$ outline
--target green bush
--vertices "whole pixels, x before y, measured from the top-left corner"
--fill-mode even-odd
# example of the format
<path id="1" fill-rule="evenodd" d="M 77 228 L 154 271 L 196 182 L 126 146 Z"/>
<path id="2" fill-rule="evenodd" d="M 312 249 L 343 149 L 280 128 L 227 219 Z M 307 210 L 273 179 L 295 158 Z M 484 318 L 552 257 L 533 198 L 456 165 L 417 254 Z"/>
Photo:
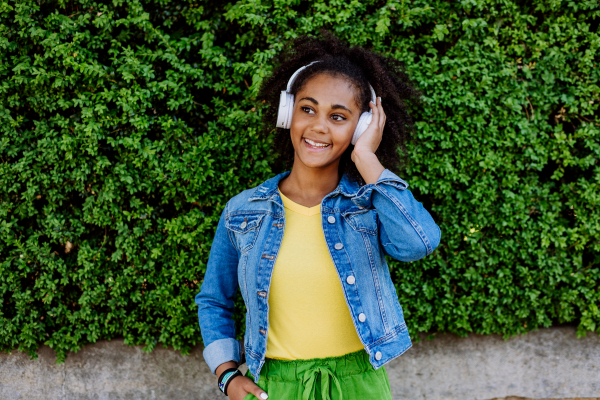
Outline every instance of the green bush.
<path id="1" fill-rule="evenodd" d="M 262 105 L 255 100 L 259 85 L 273 66 L 270 61 L 287 39 L 327 28 L 351 43 L 368 46 L 403 60 L 424 94 L 422 105 L 413 106 L 417 129 L 408 164 L 401 173 L 443 228 L 442 243 L 433 255 L 416 263 L 390 263 L 411 332 L 497 333 L 508 336 L 545 326 L 567 323 L 577 325 L 580 333 L 600 330 L 600 130 L 598 106 L 600 99 L 600 7 L 597 1 L 567 0 L 357 1 L 242 0 L 237 2 L 117 0 L 111 2 L 4 0 L 0 8 L 0 348 L 25 350 L 33 356 L 40 345 L 49 344 L 61 359 L 88 342 L 119 337 L 150 350 L 160 343 L 186 352 L 201 341 L 193 296 L 198 293 L 217 220 L 228 198 L 275 174 L 272 138 L 259 134 Z"/>

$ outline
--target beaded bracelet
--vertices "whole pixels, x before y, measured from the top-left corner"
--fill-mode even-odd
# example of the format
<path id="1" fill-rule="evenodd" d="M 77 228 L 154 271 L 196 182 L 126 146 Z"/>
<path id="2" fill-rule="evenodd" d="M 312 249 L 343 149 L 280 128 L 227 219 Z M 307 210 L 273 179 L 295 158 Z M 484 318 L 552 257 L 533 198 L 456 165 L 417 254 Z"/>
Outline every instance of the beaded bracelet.
<path id="1" fill-rule="evenodd" d="M 234 378 L 238 376 L 242 376 L 242 373 L 236 368 L 232 368 L 225 370 L 220 376 L 218 380 L 218 385 L 220 390 L 226 395 L 227 395 L 227 389 L 229 384 L 233 379 Z"/>

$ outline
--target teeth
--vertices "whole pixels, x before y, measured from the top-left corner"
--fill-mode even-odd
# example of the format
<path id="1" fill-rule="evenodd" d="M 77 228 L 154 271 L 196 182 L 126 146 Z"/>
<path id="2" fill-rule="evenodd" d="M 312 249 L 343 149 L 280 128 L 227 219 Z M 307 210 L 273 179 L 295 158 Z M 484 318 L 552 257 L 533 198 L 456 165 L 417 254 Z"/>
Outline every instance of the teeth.
<path id="1" fill-rule="evenodd" d="M 309 139 L 305 138 L 304 140 L 309 144 L 315 147 L 328 147 L 329 145 L 330 144 L 318 143 L 313 141 Z"/>

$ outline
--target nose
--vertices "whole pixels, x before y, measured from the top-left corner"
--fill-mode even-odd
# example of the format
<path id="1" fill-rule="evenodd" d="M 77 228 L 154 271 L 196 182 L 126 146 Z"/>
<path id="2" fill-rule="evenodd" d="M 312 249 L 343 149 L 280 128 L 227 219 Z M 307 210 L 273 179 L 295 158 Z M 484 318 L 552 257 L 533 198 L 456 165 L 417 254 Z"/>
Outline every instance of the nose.
<path id="1" fill-rule="evenodd" d="M 311 130 L 316 133 L 326 134 L 328 132 L 327 115 L 325 114 L 319 114 L 313 121 L 312 125 L 310 127 Z"/>

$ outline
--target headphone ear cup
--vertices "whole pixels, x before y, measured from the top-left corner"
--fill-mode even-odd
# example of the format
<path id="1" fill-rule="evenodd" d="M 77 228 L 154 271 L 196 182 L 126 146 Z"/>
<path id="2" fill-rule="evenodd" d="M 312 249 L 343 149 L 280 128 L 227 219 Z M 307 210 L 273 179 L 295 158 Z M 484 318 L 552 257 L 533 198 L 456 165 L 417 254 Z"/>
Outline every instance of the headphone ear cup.
<path id="1" fill-rule="evenodd" d="M 290 129 L 291 125 L 291 121 L 293 113 L 294 95 L 289 93 L 286 91 L 282 91 L 280 95 L 280 101 L 278 110 L 278 114 L 276 127 L 286 129 Z"/>
<path id="2" fill-rule="evenodd" d="M 372 120 L 372 115 L 373 117 L 372 111 L 368 111 L 370 112 L 366 112 L 362 113 L 360 117 L 354 133 L 351 142 L 352 145 L 355 145 L 361 135 L 365 132 Z"/>
<path id="3" fill-rule="evenodd" d="M 292 120 L 294 103 L 294 95 L 292 94 L 287 93 L 288 98 L 287 115 L 286 129 L 290 129 Z"/>

